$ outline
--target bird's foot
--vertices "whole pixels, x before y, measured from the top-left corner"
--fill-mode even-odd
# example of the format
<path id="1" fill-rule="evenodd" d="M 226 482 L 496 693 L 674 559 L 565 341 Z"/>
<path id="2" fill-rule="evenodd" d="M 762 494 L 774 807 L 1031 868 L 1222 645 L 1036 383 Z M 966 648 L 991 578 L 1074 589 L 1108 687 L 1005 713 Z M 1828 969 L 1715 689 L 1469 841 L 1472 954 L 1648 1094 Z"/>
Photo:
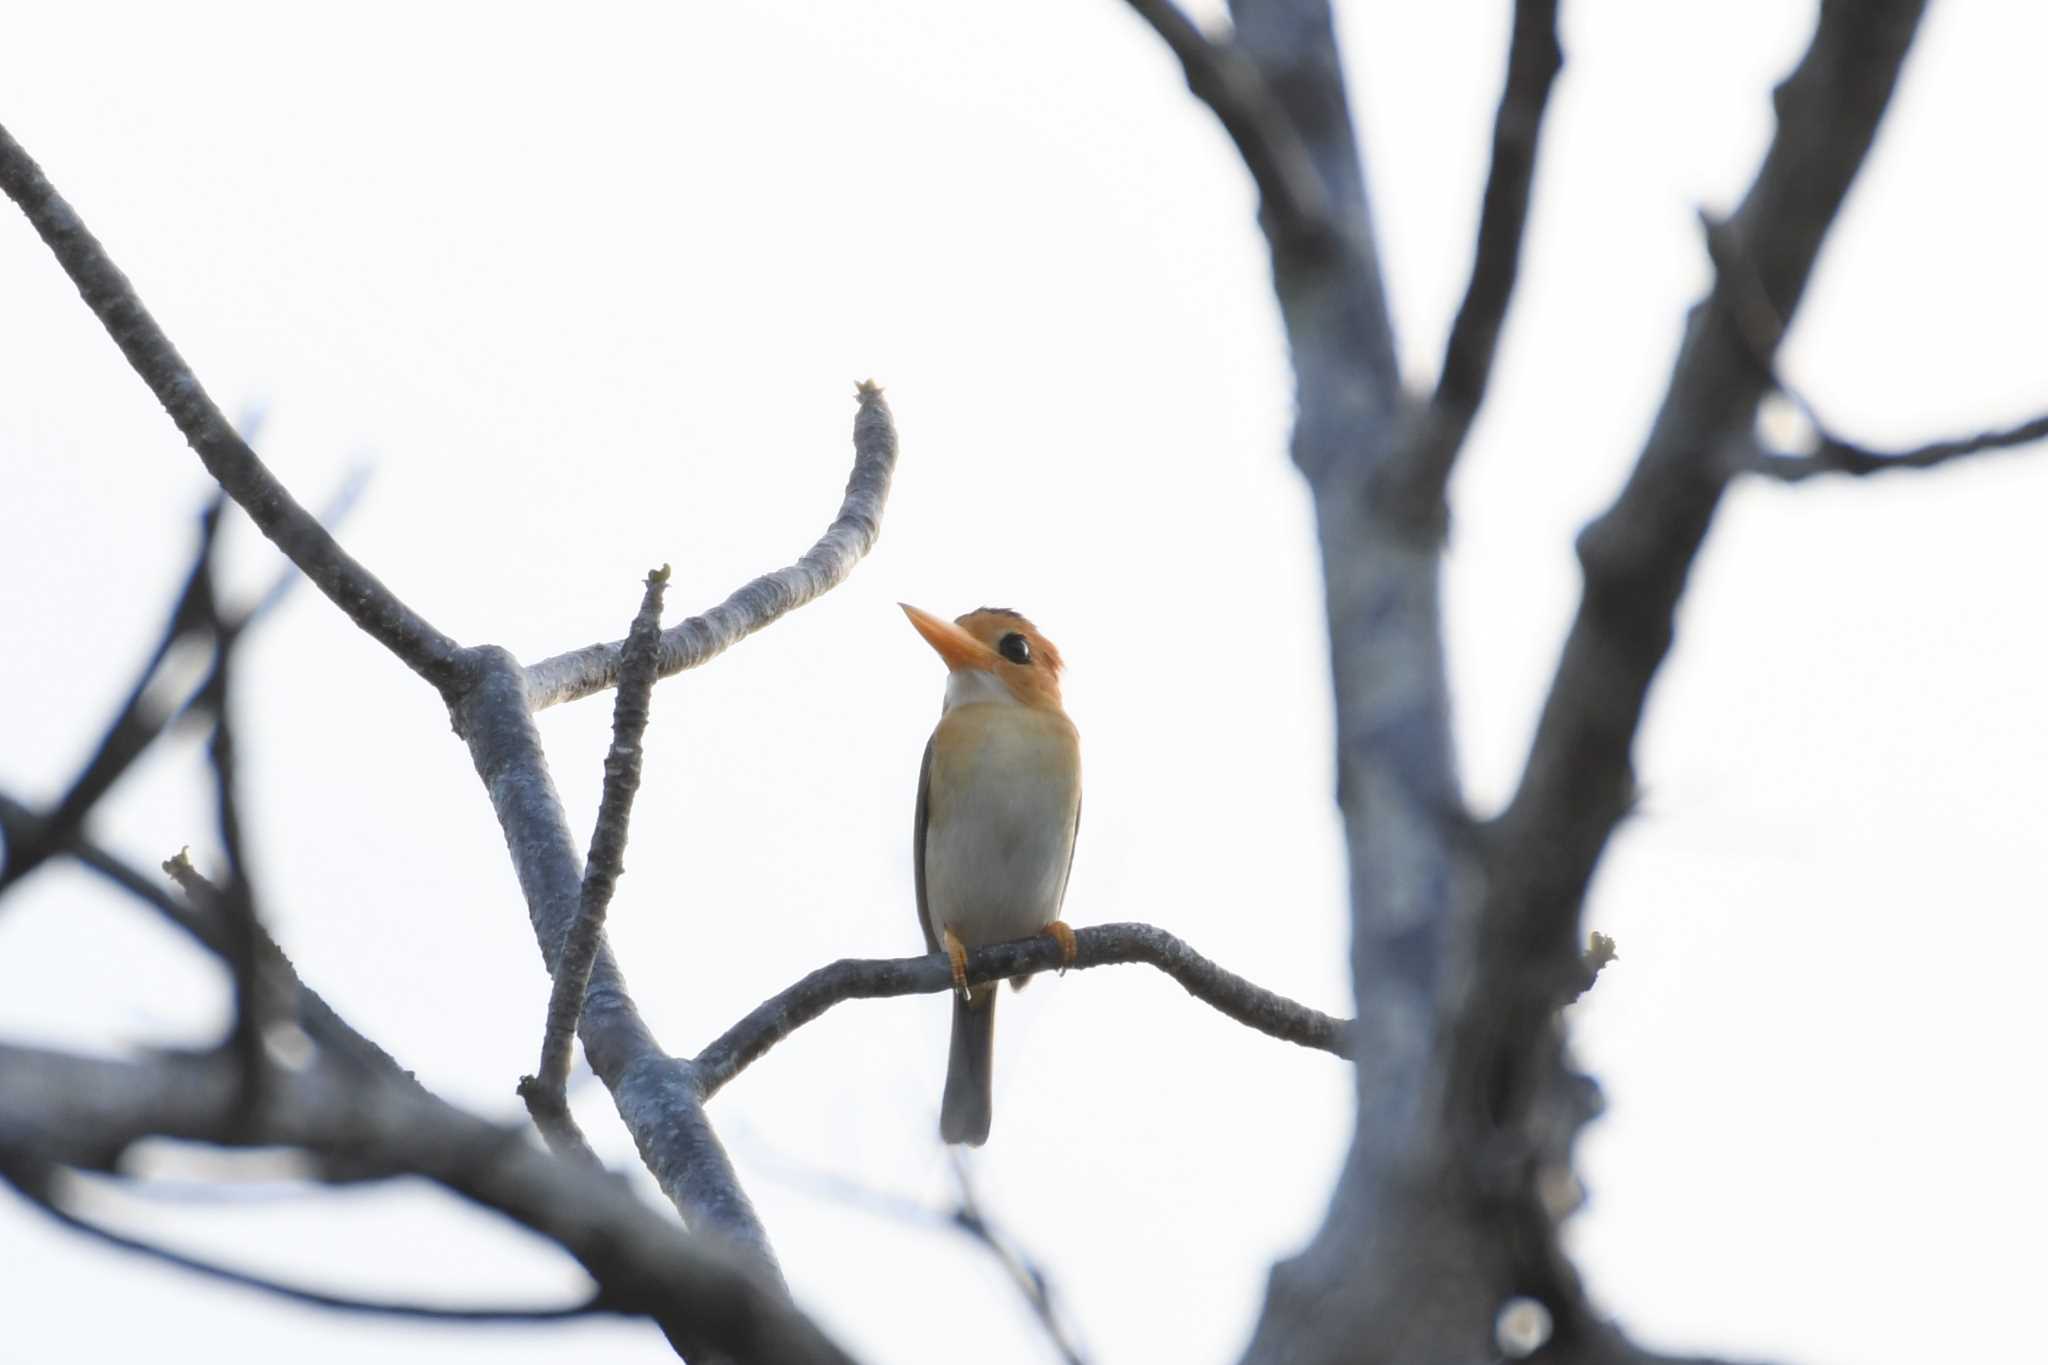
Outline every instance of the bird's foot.
<path id="1" fill-rule="evenodd" d="M 962 1001 L 967 1003 L 970 995 L 966 973 L 967 950 L 951 929 L 947 928 L 943 933 L 943 946 L 949 958 L 953 986 Z"/>
<path id="2" fill-rule="evenodd" d="M 1076 963 L 1078 956 L 1078 944 L 1073 930 L 1063 921 L 1055 919 L 1040 932 L 1054 939 L 1060 946 L 1060 962 L 1058 972 L 1061 976 Z"/>

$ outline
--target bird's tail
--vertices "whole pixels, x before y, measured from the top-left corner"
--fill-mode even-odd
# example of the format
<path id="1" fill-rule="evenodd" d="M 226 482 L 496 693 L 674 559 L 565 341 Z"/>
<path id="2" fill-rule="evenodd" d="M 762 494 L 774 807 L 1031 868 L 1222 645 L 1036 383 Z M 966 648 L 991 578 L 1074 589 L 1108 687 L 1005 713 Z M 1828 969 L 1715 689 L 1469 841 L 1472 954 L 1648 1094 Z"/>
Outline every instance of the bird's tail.
<path id="1" fill-rule="evenodd" d="M 991 1125 L 993 1033 L 996 992 L 992 985 L 973 991 L 967 1001 L 954 994 L 949 1058 L 941 1111 L 941 1136 L 946 1143 L 979 1146 L 986 1141 Z"/>

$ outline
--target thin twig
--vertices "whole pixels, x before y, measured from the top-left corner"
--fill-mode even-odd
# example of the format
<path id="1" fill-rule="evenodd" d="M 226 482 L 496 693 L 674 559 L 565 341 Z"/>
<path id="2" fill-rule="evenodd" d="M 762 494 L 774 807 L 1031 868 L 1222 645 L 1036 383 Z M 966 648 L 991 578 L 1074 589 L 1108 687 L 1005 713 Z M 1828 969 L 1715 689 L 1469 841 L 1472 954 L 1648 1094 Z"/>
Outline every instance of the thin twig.
<path id="1" fill-rule="evenodd" d="M 855 461 L 837 517 L 819 539 L 797 562 L 751 580 L 703 615 L 691 617 L 661 633 L 656 671 L 661 679 L 701 665 L 749 635 L 838 586 L 876 543 L 897 457 L 897 439 L 890 410 L 880 387 L 870 380 L 857 385 L 858 408 L 854 424 Z M 589 646 L 543 660 L 526 668 L 526 701 L 533 712 L 600 692 L 617 684 L 623 656 L 624 641 Z"/>
<path id="2" fill-rule="evenodd" d="M 176 646 L 196 632 L 207 629 L 210 600 L 210 564 L 220 525 L 220 503 L 216 499 L 201 516 L 199 542 L 189 571 L 160 637 L 90 758 L 48 815 L 36 821 L 20 840 L 9 839 L 5 866 L 0 868 L 0 894 L 31 872 L 78 831 L 87 813 L 166 730 L 182 709 L 163 706 L 157 679 Z"/>
<path id="3" fill-rule="evenodd" d="M 613 1312 L 596 1296 L 578 1304 L 544 1308 L 447 1306 L 406 1300 L 379 1300 L 339 1294 L 291 1284 L 192 1255 L 108 1228 L 66 1209 L 47 1193 L 47 1186 L 60 1169 L 44 1163 L 43 1172 L 33 1175 L 23 1173 L 24 1160 L 8 1161 L 0 1153 L 0 1176 L 31 1205 L 64 1227 L 89 1238 L 202 1277 L 250 1289 L 305 1306 L 346 1313 L 407 1320 L 470 1324 L 559 1322 Z"/>
<path id="4" fill-rule="evenodd" d="M 403 602 L 352 556 L 296 501 L 234 430 L 103 248 L 21 145 L 0 127 L 0 187 L 17 203 L 134 369 L 157 397 L 212 476 L 257 525 L 351 620 L 444 693 L 461 683 L 464 650 Z"/>
<path id="5" fill-rule="evenodd" d="M 414 1086 L 418 1079 L 378 1044 L 359 1032 L 299 978 L 296 969 L 259 920 L 255 921 L 257 957 L 267 989 L 296 1004 L 290 1014 L 315 1045 L 341 1060 Z M 204 946 L 225 958 L 227 932 L 220 888 L 197 870 L 185 848 L 159 866 L 184 894 L 189 904 L 183 904 L 91 842 L 79 840 L 66 850 L 90 868 L 154 907 Z"/>
<path id="6" fill-rule="evenodd" d="M 945 1230 L 967 1237 L 997 1260 L 1069 1365 L 1079 1365 L 1082 1358 L 1058 1320 L 1050 1274 L 1000 1229 L 976 1198 L 963 1152 L 955 1147 L 950 1152 L 960 1198 L 953 1209 L 936 1209 L 914 1198 L 799 1162 L 771 1148 L 755 1134 L 743 1131 L 737 1140 L 752 1165 L 768 1177 L 804 1194 L 902 1224 Z"/>
<path id="7" fill-rule="evenodd" d="M 2008 427 L 1990 429 L 1968 437 L 1938 440 L 1900 451 L 1879 451 L 1841 437 L 1802 391 L 1785 380 L 1776 362 L 1788 323 L 1773 304 L 1753 258 L 1743 249 L 1732 224 L 1701 210 L 1697 214 L 1722 295 L 1751 358 L 1773 390 L 1790 403 L 1813 433 L 1813 449 L 1798 453 L 1769 450 L 1754 440 L 1742 447 L 1750 458 L 1743 470 L 1791 484 L 1828 473 L 1859 477 L 1894 471 L 1928 469 L 1977 454 L 2006 451 L 2048 439 L 2048 413 Z"/>
<path id="8" fill-rule="evenodd" d="M 1516 0 L 1505 82 L 1495 118 L 1491 155 L 1468 286 L 1450 332 L 1435 392 L 1419 414 L 1406 456 L 1414 515 L 1440 521 L 1445 492 L 1456 458 L 1483 402 L 1518 273 L 1525 236 L 1540 134 L 1552 87 L 1563 60 L 1557 34 L 1558 0 Z"/>
<path id="9" fill-rule="evenodd" d="M 211 673 L 197 700 L 200 709 L 211 714 L 214 728 L 208 748 L 214 780 L 217 825 L 228 870 L 225 885 L 219 888 L 215 903 L 224 920 L 225 959 L 233 982 L 234 1016 L 229 1040 L 241 1066 L 241 1109 L 248 1114 L 261 1107 L 270 1066 L 266 1047 L 275 1012 L 267 990 L 261 950 L 268 937 L 261 924 L 247 870 L 238 795 L 238 751 L 232 714 L 233 660 L 239 632 L 221 618 L 210 566 L 204 566 L 196 579 L 198 602 L 213 650 Z"/>
<path id="10" fill-rule="evenodd" d="M 1758 450 L 1751 471 L 1789 484 L 1824 474 L 1842 474 L 1859 477 L 1894 471 L 1928 469 L 1977 454 L 2010 450 L 2048 439 L 2048 413 L 2014 426 L 1985 431 L 1969 437 L 1937 441 L 1900 451 L 1878 451 L 1844 439 L 1815 423 L 1820 442 L 1810 454 L 1795 454 Z"/>
<path id="11" fill-rule="evenodd" d="M 1354 1055 L 1350 1021 L 1332 1017 L 1257 986 L 1211 962 L 1170 933 L 1143 923 L 1119 923 L 1076 930 L 1076 970 L 1125 963 L 1147 963 L 1173 977 L 1192 995 L 1241 1023 L 1280 1039 L 1348 1058 Z M 817 969 L 753 1010 L 702 1051 L 694 1064 L 706 1099 L 782 1039 L 843 1001 L 935 993 L 953 988 L 950 965 L 942 953 L 912 958 L 842 960 Z M 967 980 L 973 985 L 1060 967 L 1060 945 L 1047 936 L 973 949 L 967 960 Z"/>
<path id="12" fill-rule="evenodd" d="M 648 722 L 663 599 L 671 570 L 665 565 L 647 575 L 643 600 L 625 643 L 615 703 L 612 744 L 607 754 L 601 801 L 585 867 L 579 912 L 568 928 L 556 959 L 538 1072 L 520 1081 L 518 1091 L 548 1143 L 559 1153 L 597 1160 L 568 1108 L 566 1089 L 574 1042 L 610 901 L 622 869 L 631 810 L 640 782 L 643 753 L 640 743 Z"/>
<path id="13" fill-rule="evenodd" d="M 951 1224 L 982 1246 L 997 1260 L 1066 1365 L 1085 1365 L 1085 1359 L 1067 1332 L 1056 1308 L 1050 1277 L 992 1224 L 977 1196 L 963 1149 L 953 1147 L 949 1152 L 960 1201 L 950 1220 Z"/>
<path id="14" fill-rule="evenodd" d="M 1171 0 L 1126 0 L 1133 11 L 1154 29 L 1180 63 L 1190 91 L 1210 108 L 1236 146 L 1259 191 L 1269 230 L 1287 242 L 1290 250 L 1309 254 L 1329 245 L 1335 232 L 1327 191 L 1290 117 L 1272 94 L 1260 69 L 1233 42 L 1208 38 Z"/>

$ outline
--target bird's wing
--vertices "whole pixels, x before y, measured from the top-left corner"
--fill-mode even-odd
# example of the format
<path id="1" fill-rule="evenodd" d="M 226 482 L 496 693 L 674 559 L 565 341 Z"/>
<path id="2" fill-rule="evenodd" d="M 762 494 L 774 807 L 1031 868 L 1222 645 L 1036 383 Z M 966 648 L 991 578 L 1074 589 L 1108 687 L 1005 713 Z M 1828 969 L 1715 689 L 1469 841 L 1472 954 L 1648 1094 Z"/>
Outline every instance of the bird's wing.
<path id="1" fill-rule="evenodd" d="M 1062 874 L 1059 890 L 1055 900 L 1055 917 L 1059 915 L 1064 903 L 1064 899 L 1070 878 L 1075 846 L 1078 841 L 1078 833 L 1083 802 L 1083 794 L 1077 790 L 1076 795 L 1076 807 L 1072 833 L 1069 841 L 1068 860 L 1066 868 Z"/>
<path id="2" fill-rule="evenodd" d="M 929 919 L 925 857 L 930 801 L 930 788 L 936 732 L 928 742 L 921 761 L 914 822 L 914 877 L 918 920 L 926 941 L 928 952 L 939 952 L 940 944 Z"/>

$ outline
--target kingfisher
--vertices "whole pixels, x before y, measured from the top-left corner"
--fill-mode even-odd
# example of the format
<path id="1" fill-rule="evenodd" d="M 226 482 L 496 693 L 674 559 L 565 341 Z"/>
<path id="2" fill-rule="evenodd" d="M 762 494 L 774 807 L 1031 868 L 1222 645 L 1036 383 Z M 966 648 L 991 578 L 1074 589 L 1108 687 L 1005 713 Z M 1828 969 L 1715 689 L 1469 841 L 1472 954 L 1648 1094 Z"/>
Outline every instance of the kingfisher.
<path id="1" fill-rule="evenodd" d="M 898 604 L 949 669 L 940 719 L 924 751 L 917 794 L 913 844 L 918 917 L 929 951 L 948 953 L 954 984 L 951 1038 L 940 1125 L 944 1142 L 980 1146 L 989 1135 L 992 1113 L 991 1079 L 996 982 L 968 989 L 964 966 L 968 949 L 1044 933 L 1059 941 L 1063 971 L 1077 957 L 1073 932 L 1060 918 L 1082 805 L 1078 732 L 1062 708 L 1059 683 L 1062 661 L 1059 651 L 1030 621 L 1011 609 L 983 607 L 951 622 L 906 604 Z"/>

